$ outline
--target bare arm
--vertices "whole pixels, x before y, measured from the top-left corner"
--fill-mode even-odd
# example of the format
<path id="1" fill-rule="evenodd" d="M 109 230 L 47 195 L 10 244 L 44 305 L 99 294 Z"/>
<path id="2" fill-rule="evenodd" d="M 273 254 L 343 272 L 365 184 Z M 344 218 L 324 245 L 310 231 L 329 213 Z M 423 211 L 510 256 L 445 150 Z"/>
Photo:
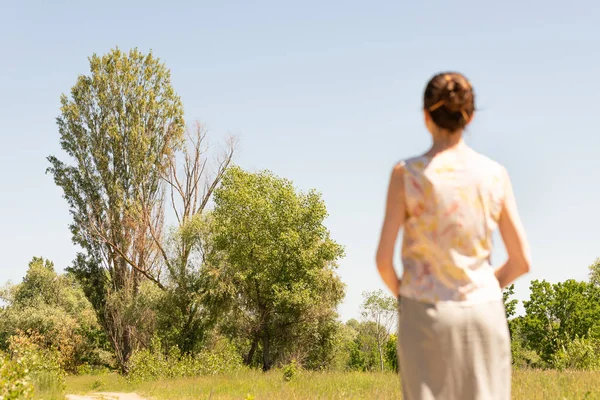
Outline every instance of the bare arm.
<path id="1" fill-rule="evenodd" d="M 379 273 L 386 285 L 392 292 L 395 297 L 398 295 L 400 283 L 393 264 L 394 250 L 399 231 L 404 224 L 406 208 L 404 197 L 404 170 L 403 166 L 399 164 L 394 167 L 389 184 L 387 197 L 386 212 L 376 257 L 377 268 Z"/>
<path id="2" fill-rule="evenodd" d="M 505 202 L 499 220 L 499 229 L 507 251 L 508 259 L 505 263 L 494 272 L 502 288 L 506 287 L 516 279 L 530 271 L 530 260 L 529 247 L 524 230 L 517 209 L 516 202 L 508 174 L 506 175 Z"/>

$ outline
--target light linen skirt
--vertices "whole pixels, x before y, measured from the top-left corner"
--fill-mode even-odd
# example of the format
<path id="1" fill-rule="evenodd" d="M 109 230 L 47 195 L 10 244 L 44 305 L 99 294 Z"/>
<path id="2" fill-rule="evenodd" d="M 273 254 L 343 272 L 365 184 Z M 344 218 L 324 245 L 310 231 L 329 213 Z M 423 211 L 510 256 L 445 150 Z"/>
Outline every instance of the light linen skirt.
<path id="1" fill-rule="evenodd" d="M 510 400 L 511 378 L 511 364 L 510 339 L 503 301 L 498 301 L 475 304 L 464 304 L 460 302 L 424 303 L 402 297 L 399 304 L 400 314 L 399 321 L 398 352 L 403 399 L 411 400 Z"/>

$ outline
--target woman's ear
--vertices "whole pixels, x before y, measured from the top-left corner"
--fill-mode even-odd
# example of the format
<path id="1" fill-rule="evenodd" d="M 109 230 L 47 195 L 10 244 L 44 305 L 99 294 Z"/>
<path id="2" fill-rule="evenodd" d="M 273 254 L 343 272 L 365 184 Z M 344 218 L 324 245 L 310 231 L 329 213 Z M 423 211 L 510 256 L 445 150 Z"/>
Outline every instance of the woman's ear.
<path id="1" fill-rule="evenodd" d="M 467 120 L 467 125 L 471 123 L 473 120 L 475 116 L 475 112 L 473 112 L 470 117 L 468 121 Z"/>
<path id="2" fill-rule="evenodd" d="M 431 120 L 431 116 L 429 111 L 427 110 L 423 110 L 424 118 L 424 119 L 426 123 L 430 121 Z"/>

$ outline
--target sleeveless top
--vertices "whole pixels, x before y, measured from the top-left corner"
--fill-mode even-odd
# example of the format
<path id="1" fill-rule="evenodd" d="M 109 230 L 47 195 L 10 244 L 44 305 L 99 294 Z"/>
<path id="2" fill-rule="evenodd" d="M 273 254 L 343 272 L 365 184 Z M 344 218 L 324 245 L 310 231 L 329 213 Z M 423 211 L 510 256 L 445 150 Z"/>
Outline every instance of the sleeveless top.
<path id="1" fill-rule="evenodd" d="M 441 153 L 432 158 L 421 156 L 404 161 L 404 179 L 407 216 L 403 233 L 402 260 L 404 270 L 399 295 L 419 301 L 431 303 L 447 301 L 478 302 L 502 300 L 502 292 L 491 264 L 492 235 L 497 226 L 504 200 L 506 177 L 506 170 L 499 164 L 470 149 L 459 154 Z"/>

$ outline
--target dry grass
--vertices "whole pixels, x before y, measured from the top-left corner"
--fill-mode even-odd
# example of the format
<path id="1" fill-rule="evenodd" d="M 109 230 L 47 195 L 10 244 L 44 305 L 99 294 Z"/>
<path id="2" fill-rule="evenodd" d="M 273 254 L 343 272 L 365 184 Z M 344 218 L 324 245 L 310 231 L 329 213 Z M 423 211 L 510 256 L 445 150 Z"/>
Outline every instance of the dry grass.
<path id="1" fill-rule="evenodd" d="M 101 390 L 130 392 L 134 391 L 143 396 L 156 400 L 241 399 L 268 400 L 287 399 L 400 399 L 401 395 L 399 379 L 393 373 L 325 373 L 305 372 L 288 383 L 284 381 L 281 371 L 273 371 L 266 374 L 256 371 L 250 371 L 241 373 L 227 375 L 144 383 L 134 385 L 130 385 L 117 375 L 72 377 L 68 379 L 68 392 L 81 394 Z M 513 399 L 532 400 L 538 399 L 551 400 L 563 400 L 600 399 L 600 372 L 577 372 L 537 371 L 516 371 L 513 380 Z"/>

